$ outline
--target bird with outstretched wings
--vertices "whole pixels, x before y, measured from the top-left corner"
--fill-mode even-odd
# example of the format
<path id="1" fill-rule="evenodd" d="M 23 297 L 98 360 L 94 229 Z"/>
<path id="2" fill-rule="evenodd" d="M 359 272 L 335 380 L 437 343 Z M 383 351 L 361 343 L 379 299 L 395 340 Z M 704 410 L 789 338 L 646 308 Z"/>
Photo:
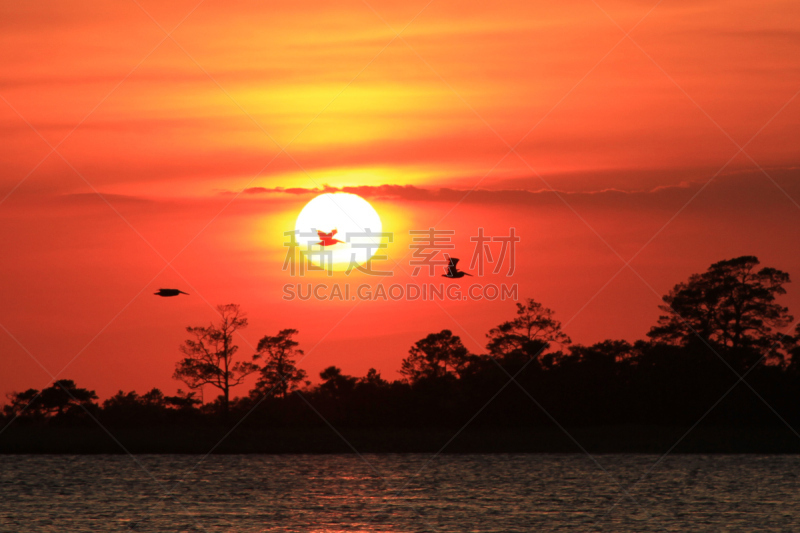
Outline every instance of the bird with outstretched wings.
<path id="1" fill-rule="evenodd" d="M 471 274 L 458 270 L 457 265 L 460 259 L 456 258 L 449 258 L 449 263 L 445 274 L 443 274 L 443 277 L 454 278 L 460 278 L 466 275 L 468 276 L 472 276 Z"/>
<path id="2" fill-rule="evenodd" d="M 334 238 L 338 231 L 337 229 L 333 229 L 330 233 L 325 233 L 319 229 L 317 232 L 320 240 L 317 244 L 321 246 L 331 246 L 337 243 L 342 243 L 343 241 Z"/>

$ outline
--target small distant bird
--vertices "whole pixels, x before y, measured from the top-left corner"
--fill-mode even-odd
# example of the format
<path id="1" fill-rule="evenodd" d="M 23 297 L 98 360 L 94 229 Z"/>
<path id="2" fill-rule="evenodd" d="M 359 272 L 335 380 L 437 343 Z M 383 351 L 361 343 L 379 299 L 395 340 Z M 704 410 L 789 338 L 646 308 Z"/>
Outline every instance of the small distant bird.
<path id="1" fill-rule="evenodd" d="M 169 297 L 178 296 L 179 294 L 183 294 L 187 295 L 189 294 L 177 289 L 168 289 L 162 288 L 158 291 L 153 294 L 163 297 Z"/>
<path id="2" fill-rule="evenodd" d="M 336 228 L 329 233 L 325 233 L 319 230 L 317 231 L 320 242 L 316 243 L 322 246 L 328 246 L 335 245 L 336 243 L 340 243 L 344 242 L 334 238 L 338 231 Z"/>
<path id="3" fill-rule="evenodd" d="M 471 274 L 458 270 L 457 265 L 460 259 L 456 258 L 450 258 L 448 267 L 446 269 L 446 274 L 441 275 L 444 277 L 453 278 L 460 278 L 466 275 L 468 276 L 472 276 Z"/>

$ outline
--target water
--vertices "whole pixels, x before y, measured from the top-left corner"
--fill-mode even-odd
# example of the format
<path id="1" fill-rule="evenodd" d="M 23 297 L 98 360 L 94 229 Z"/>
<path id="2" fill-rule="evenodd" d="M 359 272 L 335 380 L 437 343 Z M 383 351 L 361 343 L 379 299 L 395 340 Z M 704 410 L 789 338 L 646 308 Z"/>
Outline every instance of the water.
<path id="1" fill-rule="evenodd" d="M 411 455 L 243 456 L 184 456 L 0 456 L 0 532 L 196 532 L 324 532 L 357 531 L 394 532 L 669 531 L 800 531 L 800 456 L 668 456 L 625 497 L 620 488 L 636 482 L 660 457 L 649 455 L 603 455 L 596 457 L 600 465 L 583 455 Z"/>

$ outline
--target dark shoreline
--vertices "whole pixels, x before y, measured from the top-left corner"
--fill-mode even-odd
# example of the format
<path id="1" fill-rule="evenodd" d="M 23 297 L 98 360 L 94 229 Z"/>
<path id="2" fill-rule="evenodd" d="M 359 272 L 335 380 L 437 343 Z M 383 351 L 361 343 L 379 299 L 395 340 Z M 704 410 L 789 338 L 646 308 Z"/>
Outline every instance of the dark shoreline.
<path id="1" fill-rule="evenodd" d="M 587 427 L 567 429 L 581 448 L 559 428 L 479 428 L 467 429 L 455 436 L 459 428 L 338 428 L 341 437 L 328 428 L 285 428 L 265 429 L 239 428 L 223 439 L 230 429 L 221 427 L 174 427 L 110 428 L 113 437 L 100 428 L 52 427 L 13 427 L 0 434 L 0 454 L 119 454 L 128 452 L 140 454 L 205 454 L 212 450 L 216 454 L 276 454 L 301 453 L 308 454 L 353 453 L 353 448 L 360 453 L 457 453 L 583 453 L 582 447 L 590 453 L 666 453 L 690 429 L 678 427 L 636 426 Z M 696 427 L 670 453 L 726 454 L 731 453 L 800 454 L 800 438 L 785 427 Z"/>

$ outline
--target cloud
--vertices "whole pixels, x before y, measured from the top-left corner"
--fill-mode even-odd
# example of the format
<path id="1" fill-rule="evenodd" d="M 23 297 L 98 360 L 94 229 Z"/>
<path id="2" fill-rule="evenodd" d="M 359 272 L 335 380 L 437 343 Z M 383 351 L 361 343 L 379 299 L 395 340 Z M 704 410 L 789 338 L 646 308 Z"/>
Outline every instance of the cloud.
<path id="1" fill-rule="evenodd" d="M 517 189 L 486 189 L 426 188 L 409 185 L 394 185 L 335 187 L 327 185 L 317 188 L 250 187 L 244 190 L 244 194 L 252 196 L 290 195 L 295 196 L 314 196 L 325 193 L 347 193 L 356 194 L 365 198 L 380 200 L 400 200 L 420 202 L 465 202 L 483 204 L 515 204 L 548 203 L 559 202 L 559 196 L 570 200 L 584 198 L 597 198 L 662 196 L 678 191 L 696 190 L 701 184 L 684 182 L 674 186 L 660 186 L 648 191 L 629 191 L 613 188 L 585 192 L 541 189 L 537 190 Z M 230 190 L 222 194 L 236 194 Z"/>
<path id="2" fill-rule="evenodd" d="M 740 171 L 712 178 L 713 172 L 702 179 L 680 182 L 676 184 L 656 186 L 646 190 L 627 190 L 619 188 L 607 188 L 590 191 L 571 191 L 542 188 L 538 189 L 508 188 L 493 189 L 483 188 L 428 188 L 410 185 L 391 185 L 340 187 L 324 186 L 317 188 L 250 187 L 243 191 L 245 196 L 269 199 L 312 197 L 319 194 L 342 192 L 355 194 L 371 200 L 412 202 L 459 203 L 482 205 L 487 207 L 512 206 L 524 208 L 573 207 L 588 207 L 597 209 L 676 210 L 695 198 L 700 198 L 719 208 L 732 208 L 753 203 L 763 206 L 800 200 L 800 170 L 793 168 L 767 169 L 770 179 L 758 170 L 744 172 Z M 225 195 L 236 194 L 226 190 Z"/>

